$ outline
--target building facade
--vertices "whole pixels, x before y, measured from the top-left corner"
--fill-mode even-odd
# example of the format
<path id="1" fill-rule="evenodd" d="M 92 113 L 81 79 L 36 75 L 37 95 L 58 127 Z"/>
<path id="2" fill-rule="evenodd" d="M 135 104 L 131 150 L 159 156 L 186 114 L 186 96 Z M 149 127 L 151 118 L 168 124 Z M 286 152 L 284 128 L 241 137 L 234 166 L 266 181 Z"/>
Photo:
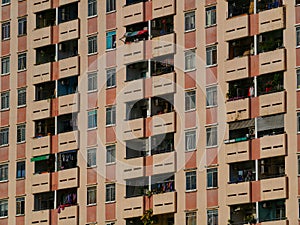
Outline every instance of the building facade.
<path id="1" fill-rule="evenodd" d="M 0 149 L 0 225 L 101 225 L 121 225 L 142 224 L 147 221 L 160 225 L 225 225 L 230 224 L 299 225 L 299 173 L 300 91 L 300 0 L 93 0 L 2 0 L 1 4 Z"/>

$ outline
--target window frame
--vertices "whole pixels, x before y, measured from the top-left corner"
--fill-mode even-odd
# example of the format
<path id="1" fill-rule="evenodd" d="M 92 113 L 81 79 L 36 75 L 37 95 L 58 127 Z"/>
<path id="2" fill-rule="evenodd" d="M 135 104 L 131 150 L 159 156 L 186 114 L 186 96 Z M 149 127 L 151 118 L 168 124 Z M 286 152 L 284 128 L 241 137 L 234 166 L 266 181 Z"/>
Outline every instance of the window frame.
<path id="1" fill-rule="evenodd" d="M 115 126 L 116 124 L 116 106 L 114 105 L 112 106 L 110 106 L 106 108 L 106 126 Z"/>
<path id="2" fill-rule="evenodd" d="M 209 86 L 211 87 L 206 87 L 206 106 L 207 108 L 214 107 L 218 106 L 218 95 L 217 86 Z"/>
<path id="3" fill-rule="evenodd" d="M 108 13 L 116 11 L 116 0 L 106 0 L 106 13 Z"/>
<path id="4" fill-rule="evenodd" d="M 113 31 L 107 31 L 106 34 L 106 50 L 111 50 L 116 49 L 116 30 L 111 30 Z"/>
<path id="5" fill-rule="evenodd" d="M 207 46 L 206 49 L 206 66 L 209 67 L 216 66 L 218 61 L 217 54 L 217 45 L 213 45 L 211 46 Z M 215 53 L 215 57 L 214 59 L 214 55 Z"/>
<path id="6" fill-rule="evenodd" d="M 17 127 L 17 144 L 23 143 L 26 142 L 26 124 L 22 123 L 24 124 L 18 124 Z"/>
<path id="7" fill-rule="evenodd" d="M 116 87 L 116 68 L 109 68 L 111 69 L 107 69 L 106 72 L 106 88 L 112 88 Z"/>
<path id="8" fill-rule="evenodd" d="M 197 172 L 195 171 L 187 171 L 185 174 L 185 191 L 188 192 L 192 192 L 197 190 Z"/>
<path id="9" fill-rule="evenodd" d="M 210 148 L 217 147 L 218 145 L 218 127 L 216 126 L 209 126 L 211 127 L 206 127 L 206 148 Z M 215 134 L 215 137 L 211 138 L 213 136 L 208 137 L 208 134 L 213 135 Z"/>
<path id="10" fill-rule="evenodd" d="M 97 109 L 92 109 L 94 110 L 90 110 L 86 113 L 88 113 L 88 130 L 93 129 L 97 129 L 97 117 L 98 117 L 97 113 Z"/>
<path id="11" fill-rule="evenodd" d="M 87 206 L 96 205 L 97 203 L 97 187 L 95 186 L 89 186 L 91 187 L 87 187 Z M 94 194 L 94 196 L 91 196 L 91 194 Z"/>
<path id="12" fill-rule="evenodd" d="M 205 9 L 205 25 L 206 27 L 215 26 L 217 24 L 217 20 L 216 15 L 217 17 L 216 9 L 216 5 L 211 6 L 207 7 Z"/>
<path id="13" fill-rule="evenodd" d="M 2 75 L 6 75 L 10 74 L 10 56 L 4 56 L 6 57 L 2 57 L 1 60 L 1 75 L 4 76 Z"/>
<path id="14" fill-rule="evenodd" d="M 1 199 L 0 202 L 0 218 L 7 218 L 8 216 L 8 199 Z M 6 211 L 3 211 L 3 205 L 5 210 L 6 208 Z"/>
<path id="15" fill-rule="evenodd" d="M 116 145 L 114 144 L 115 145 L 110 145 L 106 146 L 106 164 L 112 164 L 116 163 Z"/>
<path id="16" fill-rule="evenodd" d="M 207 225 L 213 225 L 218 224 L 218 210 L 216 209 L 210 209 L 208 210 L 207 211 Z M 212 221 L 208 221 L 211 219 L 209 217 L 212 216 L 211 218 L 212 218 Z"/>
<path id="17" fill-rule="evenodd" d="M 1 105 L 0 110 L 2 111 L 11 109 L 10 108 L 10 91 L 4 91 L 6 92 L 1 92 L 0 97 L 1 97 L 0 102 L 1 100 Z"/>
<path id="18" fill-rule="evenodd" d="M 196 130 L 188 130 L 186 131 L 185 132 L 185 150 L 186 152 L 195 151 L 197 148 L 196 133 L 197 135 Z M 192 140 L 192 148 L 187 148 L 191 145 L 188 146 L 188 139 L 190 138 L 194 138 L 194 140 Z"/>
<path id="19" fill-rule="evenodd" d="M 209 168 L 206 170 L 207 174 L 207 184 L 206 188 L 209 189 L 218 188 L 218 168 Z M 210 179 L 210 183 L 209 181 Z M 212 185 L 209 185 L 210 184 Z"/>
<path id="20" fill-rule="evenodd" d="M 97 35 L 91 35 L 93 36 L 89 36 L 88 39 L 88 55 L 97 54 L 98 52 L 98 39 Z"/>
<path id="21" fill-rule="evenodd" d="M 97 7 L 97 0 L 88 0 L 88 18 L 91 17 L 97 16 L 98 13 L 97 10 L 98 12 Z"/>
<path id="22" fill-rule="evenodd" d="M 92 168 L 97 166 L 97 148 L 89 148 L 91 149 L 87 149 L 87 168 Z"/>
<path id="23" fill-rule="evenodd" d="M 9 171 L 8 171 L 9 169 L 9 165 L 6 163 L 2 164 L 0 164 L 0 183 L 3 182 L 8 182 L 9 178 Z"/>
<path id="24" fill-rule="evenodd" d="M 27 35 L 27 17 L 20 17 L 22 18 L 18 18 L 18 36 L 22 36 Z"/>
<path id="25" fill-rule="evenodd" d="M 10 21 L 4 21 L 3 23 L 2 21 L 1 30 L 1 39 L 2 41 L 9 40 L 11 35 L 10 34 L 11 32 Z"/>
<path id="26" fill-rule="evenodd" d="M 185 92 L 185 112 L 187 112 L 192 111 L 196 109 L 196 90 L 190 90 Z"/>
<path id="27" fill-rule="evenodd" d="M 27 91 L 26 87 L 22 87 L 24 88 L 19 88 L 17 91 L 17 106 L 20 107 L 26 106 L 27 102 Z"/>
<path id="28" fill-rule="evenodd" d="M 18 161 L 16 164 L 16 179 L 22 179 L 26 178 L 26 161 Z"/>
<path id="29" fill-rule="evenodd" d="M 18 56 L 18 72 L 23 71 L 27 69 L 27 53 L 25 52 L 26 53 L 22 52 L 24 53 L 19 53 Z"/>
<path id="30" fill-rule="evenodd" d="M 98 90 L 98 73 L 96 72 L 90 72 L 92 73 L 88 73 L 88 92 L 93 92 Z"/>
<path id="31" fill-rule="evenodd" d="M 193 212 L 186 212 L 185 218 L 186 222 L 186 225 L 197 225 L 197 215 L 195 211 L 191 211 Z M 191 219 L 192 221 L 189 220 Z"/>
<path id="32" fill-rule="evenodd" d="M 10 4 L 12 2 L 9 0 L 3 0 L 1 1 L 2 3 L 1 4 L 2 6 Z"/>
<path id="33" fill-rule="evenodd" d="M 189 11 L 191 12 L 186 12 L 184 15 L 184 30 L 185 32 L 189 32 L 195 30 L 196 28 L 196 16 L 195 11 Z"/>
<path id="34" fill-rule="evenodd" d="M 0 147 L 7 146 L 9 145 L 9 127 L 1 127 L 0 130 Z M 2 139 L 3 138 L 7 141 L 3 141 Z"/>
<path id="35" fill-rule="evenodd" d="M 108 183 L 110 184 L 106 184 L 105 189 L 105 203 L 111 203 L 116 201 L 116 187 L 115 183 Z"/>
<path id="36" fill-rule="evenodd" d="M 195 49 L 191 49 L 189 50 L 188 50 L 184 52 L 185 56 L 184 55 L 185 59 L 185 71 L 191 71 L 196 69 L 196 51 Z"/>
<path id="37" fill-rule="evenodd" d="M 25 197 L 17 197 L 16 200 L 16 216 L 21 216 L 25 215 Z M 18 205 L 20 205 L 19 207 L 18 209 Z"/>

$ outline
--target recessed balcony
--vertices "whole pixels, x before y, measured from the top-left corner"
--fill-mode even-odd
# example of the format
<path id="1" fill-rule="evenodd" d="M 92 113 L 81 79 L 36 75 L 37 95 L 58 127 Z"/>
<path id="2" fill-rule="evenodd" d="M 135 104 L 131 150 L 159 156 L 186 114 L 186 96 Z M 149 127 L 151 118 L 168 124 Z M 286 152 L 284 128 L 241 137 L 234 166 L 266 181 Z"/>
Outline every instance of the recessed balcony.
<path id="1" fill-rule="evenodd" d="M 176 170 L 176 154 L 173 150 L 173 152 L 158 154 L 153 155 L 153 174 L 172 173 L 174 173 Z"/>
<path id="2" fill-rule="evenodd" d="M 245 120 L 250 118 L 250 99 L 248 98 L 244 98 L 246 99 L 242 99 L 234 101 L 230 101 L 226 103 L 226 110 L 227 118 L 227 122 L 231 122 L 239 120 Z"/>
<path id="3" fill-rule="evenodd" d="M 122 204 L 123 212 L 123 218 L 127 218 L 140 217 L 143 215 L 144 209 L 143 204 L 144 206 L 144 197 L 142 196 L 138 196 L 140 197 L 126 198 L 124 199 Z"/>
<path id="4" fill-rule="evenodd" d="M 156 115 L 152 117 L 151 122 L 148 126 L 151 125 L 151 127 L 149 127 L 152 133 L 152 135 L 156 135 L 165 133 L 169 133 L 176 132 L 176 112 L 168 112 L 170 113 L 165 113 L 160 115 Z"/>
<path id="5" fill-rule="evenodd" d="M 79 218 L 78 207 L 80 206 L 75 205 L 73 206 L 65 207 L 63 211 L 62 209 L 61 211 L 58 215 L 58 225 L 70 225 L 70 224 L 74 225 L 78 225 Z"/>
<path id="6" fill-rule="evenodd" d="M 126 26 L 132 24 L 143 22 L 145 17 L 145 13 L 144 9 L 145 7 L 145 3 L 142 1 L 139 2 L 139 3 L 127 5 L 123 6 L 122 13 L 123 17 L 122 22 L 123 20 L 123 26 Z"/>
<path id="7" fill-rule="evenodd" d="M 172 34 L 168 34 L 160 36 L 153 38 L 151 43 L 152 45 L 152 57 L 158 57 L 175 53 L 175 33 L 170 33 Z"/>
<path id="8" fill-rule="evenodd" d="M 77 130 L 73 131 L 58 134 L 58 151 L 60 152 L 77 149 L 79 148 L 79 131 Z"/>
<path id="9" fill-rule="evenodd" d="M 286 111 L 286 92 L 284 91 L 280 91 L 282 92 L 277 92 L 269 94 L 267 94 L 259 96 L 259 114 L 260 116 L 264 116 L 282 113 L 285 113 Z"/>
<path id="10" fill-rule="evenodd" d="M 32 211 L 31 218 L 32 218 L 31 220 L 31 224 L 34 225 L 32 224 L 39 225 L 50 225 L 51 223 L 50 224 L 50 219 L 51 211 L 49 210 L 41 210 L 39 211 Z"/>
<path id="11" fill-rule="evenodd" d="M 142 138 L 144 137 L 144 118 L 141 118 L 137 119 L 125 121 L 124 120 L 122 128 L 123 130 L 123 140 L 129 140 L 133 139 Z"/>
<path id="12" fill-rule="evenodd" d="M 51 135 L 46 135 L 48 136 L 33 138 L 31 144 L 32 156 L 34 157 L 36 156 L 50 154 L 51 152 Z"/>
<path id="13" fill-rule="evenodd" d="M 242 56 L 244 57 L 239 57 L 228 60 L 225 63 L 225 78 L 227 82 L 229 81 L 236 80 L 249 77 L 249 72 L 250 56 Z"/>
<path id="14" fill-rule="evenodd" d="M 227 194 L 227 199 L 226 201 L 227 205 L 232 205 L 239 204 L 250 203 L 251 201 L 251 186 L 250 182 L 244 182 L 242 183 L 237 183 L 229 184 L 228 183 L 226 192 Z"/>
<path id="15" fill-rule="evenodd" d="M 166 0 L 162 2 L 163 1 L 157 0 L 153 0 L 152 3 L 152 16 L 153 18 L 157 18 L 169 15 L 175 14 L 176 12 L 176 1 L 174 0 Z"/>
<path id="16" fill-rule="evenodd" d="M 43 173 L 41 174 L 36 174 L 32 176 L 31 184 L 32 186 L 32 193 L 38 193 L 47 192 L 51 190 L 51 174 L 49 173 Z"/>
<path id="17" fill-rule="evenodd" d="M 259 33 L 262 33 L 285 28 L 285 7 L 280 7 L 276 8 L 273 8 L 269 10 L 265 10 L 265 11 L 259 13 Z"/>
<path id="18" fill-rule="evenodd" d="M 168 193 L 157 194 L 153 195 L 153 214 L 155 215 L 169 213 L 175 213 L 177 210 L 177 192 L 166 192 Z"/>
<path id="19" fill-rule="evenodd" d="M 75 19 L 77 20 L 73 20 L 59 24 L 59 42 L 61 42 L 77 38 L 79 38 L 79 19 Z"/>
<path id="20" fill-rule="evenodd" d="M 169 73 L 157 76 L 153 76 L 152 79 L 152 95 L 154 96 L 158 96 L 166 94 L 175 93 L 176 91 L 176 75 L 174 72 L 170 72 L 172 73 Z"/>
<path id="21" fill-rule="evenodd" d="M 282 71 L 286 69 L 286 51 L 283 47 L 282 49 L 277 49 L 272 51 L 264 52 L 259 54 L 259 70 L 260 74 L 265 74 L 280 71 Z"/>
<path id="22" fill-rule="evenodd" d="M 287 142 L 286 144 L 287 138 L 287 134 L 278 134 L 280 135 L 265 136 L 261 137 L 260 140 L 260 157 L 263 158 L 267 158 L 271 157 L 282 156 L 286 155 L 287 147 Z"/>
<path id="23" fill-rule="evenodd" d="M 79 170 L 76 166 L 76 168 L 62 170 L 58 171 L 58 189 L 64 189 L 78 187 L 79 185 Z"/>
<path id="24" fill-rule="evenodd" d="M 249 36 L 249 30 L 250 32 L 249 23 L 250 19 L 248 14 L 243 14 L 226 20 L 225 31 L 225 40 L 227 41 L 241 38 Z"/>
<path id="25" fill-rule="evenodd" d="M 72 113 L 77 113 L 79 110 L 79 94 L 77 93 L 73 94 L 71 94 L 62 96 L 58 98 L 59 105 L 58 112 L 59 115 L 67 114 Z"/>
<path id="26" fill-rule="evenodd" d="M 260 196 L 261 194 L 261 200 L 264 201 L 269 200 L 282 199 L 287 198 L 288 191 L 287 188 L 288 178 L 286 177 L 280 177 L 276 178 L 264 179 L 260 181 L 261 191 Z"/>
<path id="27" fill-rule="evenodd" d="M 51 99 L 45 99 L 47 100 L 35 101 L 33 102 L 32 106 L 33 110 L 32 115 L 32 120 L 37 120 L 41 119 L 48 118 L 51 116 Z"/>
<path id="28" fill-rule="evenodd" d="M 33 13 L 36 13 L 37 12 L 46 10 L 52 8 L 52 0 L 31 0 L 32 4 L 31 8 Z"/>
<path id="29" fill-rule="evenodd" d="M 53 29 L 52 26 L 42 28 L 33 30 L 32 35 L 33 44 L 33 48 L 37 48 L 48 45 L 52 44 L 53 33 Z"/>
<path id="30" fill-rule="evenodd" d="M 137 158 L 127 159 L 123 166 L 123 179 L 129 179 L 137 177 L 141 177 L 144 176 L 144 161 L 143 157 L 141 157 Z"/>
<path id="31" fill-rule="evenodd" d="M 52 66 L 50 62 L 48 63 L 38 65 L 34 65 L 33 70 L 32 79 L 32 83 L 35 84 L 46 82 L 51 80 L 52 70 Z"/>
<path id="32" fill-rule="evenodd" d="M 125 102 L 136 101 L 144 98 L 145 92 L 144 84 L 145 80 L 143 79 L 137 79 L 139 80 L 128 81 L 130 82 L 125 82 L 125 85 L 122 91 L 124 93 L 120 96 L 122 96 L 122 101 Z"/>
<path id="33" fill-rule="evenodd" d="M 145 60 L 145 55 L 146 41 L 138 41 L 140 42 L 135 42 L 128 44 L 124 45 L 122 49 L 123 51 L 122 56 L 123 54 L 123 62 L 124 64 L 128 64 Z"/>
<path id="34" fill-rule="evenodd" d="M 79 63 L 80 59 L 79 56 L 72 56 L 74 57 L 67 58 L 60 60 L 59 61 L 59 79 L 64 78 L 72 76 L 79 75 Z"/>
<path id="35" fill-rule="evenodd" d="M 225 145 L 226 159 L 226 163 L 240 162 L 250 160 L 250 140 L 247 140 L 247 138 L 245 138 L 245 141 L 237 142 L 230 143 L 230 142 Z"/>

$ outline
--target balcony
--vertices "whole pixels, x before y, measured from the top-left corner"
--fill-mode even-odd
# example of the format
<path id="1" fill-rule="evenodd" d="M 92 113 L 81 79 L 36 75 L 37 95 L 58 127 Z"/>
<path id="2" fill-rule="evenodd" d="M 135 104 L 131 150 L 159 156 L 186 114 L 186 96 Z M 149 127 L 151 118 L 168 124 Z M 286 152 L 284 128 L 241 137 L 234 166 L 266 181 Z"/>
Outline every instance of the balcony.
<path id="1" fill-rule="evenodd" d="M 58 171 L 58 189 L 62 189 L 78 187 L 79 185 L 79 171 L 77 167 L 75 168 L 63 170 Z"/>
<path id="2" fill-rule="evenodd" d="M 169 213 L 175 213 L 177 210 L 177 201 L 176 196 L 177 198 L 177 192 L 166 192 L 168 193 L 157 194 L 153 195 L 153 214 L 155 215 Z"/>
<path id="3" fill-rule="evenodd" d="M 144 118 L 140 118 L 138 119 L 126 121 L 123 122 L 123 127 L 122 125 L 123 133 L 123 140 L 129 140 L 133 139 L 142 138 L 144 137 Z"/>
<path id="4" fill-rule="evenodd" d="M 80 60 L 79 56 L 72 56 L 74 57 L 67 58 L 60 60 L 59 61 L 59 79 L 64 78 L 72 76 L 78 75 L 80 71 L 79 70 L 79 58 Z"/>
<path id="5" fill-rule="evenodd" d="M 59 3 L 60 6 L 65 5 L 72 3 L 79 2 L 79 0 L 60 0 Z"/>
<path id="6" fill-rule="evenodd" d="M 272 51 L 261 53 L 259 55 L 259 70 L 260 74 L 265 74 L 280 71 L 282 71 L 286 69 L 286 51 L 283 47 L 282 49 L 277 49 Z"/>
<path id="7" fill-rule="evenodd" d="M 168 34 L 156 37 L 152 39 L 152 57 L 157 57 L 172 54 L 176 53 L 175 52 L 175 33 L 170 33 L 172 34 Z"/>
<path id="8" fill-rule="evenodd" d="M 31 185 L 32 183 L 32 192 L 33 194 L 38 193 L 47 192 L 51 190 L 51 174 L 49 173 L 44 173 L 40 174 L 36 174 L 32 176 Z"/>
<path id="9" fill-rule="evenodd" d="M 72 94 L 59 97 L 58 100 L 59 104 L 58 113 L 60 115 L 72 113 L 75 113 L 79 111 L 79 94 L 77 93 L 73 94 Z"/>
<path id="10" fill-rule="evenodd" d="M 123 179 L 129 179 L 139 177 L 143 177 L 144 175 L 144 159 L 141 157 L 138 158 L 128 159 L 124 162 L 123 167 Z"/>
<path id="11" fill-rule="evenodd" d="M 127 26 L 131 24 L 139 23 L 144 21 L 145 14 L 144 9 L 145 2 L 136 3 L 136 4 L 128 5 L 124 6 L 122 11 L 123 15 L 123 26 Z"/>
<path id="12" fill-rule="evenodd" d="M 144 81 L 144 79 L 140 79 L 131 81 L 125 83 L 125 87 L 123 88 L 122 101 L 125 102 L 136 101 L 144 98 L 145 94 Z"/>
<path id="13" fill-rule="evenodd" d="M 232 205 L 239 204 L 250 203 L 251 201 L 251 187 L 250 182 L 242 182 L 244 183 L 228 184 L 227 187 L 227 205 Z"/>
<path id="14" fill-rule="evenodd" d="M 59 24 L 59 42 L 61 42 L 73 39 L 79 38 L 79 19 L 75 19 L 77 20 L 73 20 Z"/>
<path id="15" fill-rule="evenodd" d="M 72 131 L 58 134 L 58 151 L 61 152 L 70 150 L 74 150 L 79 148 L 79 132 L 77 129 L 76 131 Z"/>
<path id="16" fill-rule="evenodd" d="M 33 110 L 32 115 L 32 120 L 37 120 L 41 119 L 48 118 L 51 116 L 51 99 L 46 99 L 48 100 L 34 101 L 32 105 Z"/>
<path id="17" fill-rule="evenodd" d="M 261 95 L 259 98 L 259 110 L 260 116 L 264 116 L 282 113 L 285 113 L 286 111 L 286 92 L 284 91 L 280 92 L 278 92 L 269 94 Z"/>
<path id="18" fill-rule="evenodd" d="M 46 64 L 34 65 L 33 72 L 32 83 L 35 84 L 36 84 L 49 81 L 51 80 L 51 74 L 52 68 L 51 63 L 44 63 Z"/>
<path id="19" fill-rule="evenodd" d="M 32 155 L 33 157 L 43 155 L 50 154 L 51 152 L 51 136 L 49 135 L 46 136 L 37 138 L 33 138 L 31 143 L 31 147 Z"/>
<path id="20" fill-rule="evenodd" d="M 278 8 L 272 8 L 274 9 L 264 11 L 259 13 L 259 33 L 263 33 L 266 32 L 285 28 L 285 9 L 284 7 L 280 7 Z"/>
<path id="21" fill-rule="evenodd" d="M 176 91 L 176 74 L 173 72 L 162 75 L 152 77 L 152 96 L 158 96 L 166 94 L 175 93 Z"/>
<path id="22" fill-rule="evenodd" d="M 272 200 L 278 199 L 282 199 L 287 198 L 288 193 L 287 188 L 288 178 L 286 177 L 280 177 L 278 178 L 264 179 L 260 181 L 261 191 L 260 196 L 261 194 L 261 201 Z"/>
<path id="23" fill-rule="evenodd" d="M 157 115 L 153 116 L 151 122 L 153 123 L 148 124 L 148 126 L 151 125 L 151 127 L 149 127 L 152 132 L 152 135 L 156 135 L 165 133 L 169 133 L 176 132 L 176 113 L 174 112 L 169 112 L 171 113 L 160 114 L 162 115 Z"/>
<path id="24" fill-rule="evenodd" d="M 39 29 L 35 29 L 32 34 L 33 36 L 32 41 L 33 39 L 33 48 L 36 48 L 52 44 L 52 30 L 53 30 L 51 26 L 50 26 Z"/>
<path id="25" fill-rule="evenodd" d="M 287 145 L 286 146 L 287 135 L 285 134 L 278 134 L 280 135 L 267 136 L 261 137 L 260 140 L 260 157 L 263 158 L 268 158 L 278 156 L 282 156 L 286 155 Z"/>
<path id="26" fill-rule="evenodd" d="M 239 57 L 229 60 L 228 59 L 225 63 L 225 78 L 227 82 L 229 81 L 236 80 L 249 77 L 249 67 L 250 57 L 248 56 L 242 56 L 244 57 Z"/>
<path id="27" fill-rule="evenodd" d="M 229 143 L 225 145 L 226 159 L 226 163 L 240 162 L 250 160 L 250 141 L 241 141 L 243 142 Z"/>
<path id="28" fill-rule="evenodd" d="M 58 225 L 70 225 L 70 224 L 74 225 L 78 225 L 79 217 L 78 210 L 78 206 L 76 205 L 74 206 L 65 207 L 58 215 Z"/>
<path id="29" fill-rule="evenodd" d="M 233 121 L 249 119 L 250 117 L 250 99 L 248 98 L 247 98 L 239 100 L 226 102 L 226 106 L 227 122 L 233 122 Z"/>
<path id="30" fill-rule="evenodd" d="M 276 221 L 272 221 L 262 222 L 259 224 L 264 225 L 289 225 L 289 221 L 287 220 L 278 220 Z"/>
<path id="31" fill-rule="evenodd" d="M 52 0 L 31 0 L 32 4 L 31 8 L 33 13 L 36 13 L 37 12 L 46 10 L 52 8 Z"/>
<path id="32" fill-rule="evenodd" d="M 141 197 L 127 198 L 126 197 L 123 201 L 123 218 L 127 218 L 140 217 L 143 215 L 143 205 L 144 201 L 143 196 L 139 196 Z"/>
<path id="33" fill-rule="evenodd" d="M 157 18 L 169 15 L 175 14 L 176 6 L 176 1 L 174 0 L 166 0 L 162 2 L 163 1 L 157 0 L 153 0 L 152 3 L 152 18 Z"/>
<path id="34" fill-rule="evenodd" d="M 244 14 L 239 16 L 227 19 L 226 21 L 225 30 L 225 40 L 227 41 L 249 36 L 249 16 L 246 14 Z"/>
<path id="35" fill-rule="evenodd" d="M 167 153 L 157 154 L 153 155 L 153 175 L 165 173 L 174 173 L 176 170 L 176 153 L 174 152 L 171 152 Z"/>
<path id="36" fill-rule="evenodd" d="M 136 42 L 124 45 L 122 49 L 123 49 L 123 64 L 128 64 L 136 62 L 145 60 L 145 55 L 146 41 L 138 41 L 140 42 Z"/>
<path id="37" fill-rule="evenodd" d="M 31 223 L 31 224 L 40 225 L 48 225 L 52 224 L 50 222 L 50 212 L 52 211 L 48 210 L 42 210 L 40 211 L 32 211 L 31 218 L 32 218 Z"/>

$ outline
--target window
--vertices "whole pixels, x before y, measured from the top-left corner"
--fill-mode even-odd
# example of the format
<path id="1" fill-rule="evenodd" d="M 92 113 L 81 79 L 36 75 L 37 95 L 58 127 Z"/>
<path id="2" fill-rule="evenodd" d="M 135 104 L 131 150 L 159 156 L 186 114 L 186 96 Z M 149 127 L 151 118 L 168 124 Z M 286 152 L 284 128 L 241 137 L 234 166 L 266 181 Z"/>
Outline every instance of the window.
<path id="1" fill-rule="evenodd" d="M 19 161 L 21 162 L 17 162 L 17 171 L 16 178 L 25 178 L 25 171 L 26 173 L 25 167 L 26 163 L 25 165 L 25 161 Z"/>
<path id="2" fill-rule="evenodd" d="M 197 223 L 196 216 L 196 212 L 187 212 L 186 215 L 186 225 L 196 225 Z"/>
<path id="3" fill-rule="evenodd" d="M 109 222 L 107 223 L 105 224 L 107 225 L 115 225 L 115 222 Z"/>
<path id="4" fill-rule="evenodd" d="M 190 172 L 186 172 L 186 191 L 189 191 L 196 190 L 196 171 L 192 171 Z"/>
<path id="5" fill-rule="evenodd" d="M 110 202 L 115 201 L 115 184 L 107 184 L 106 187 L 106 202 Z"/>
<path id="6" fill-rule="evenodd" d="M 18 106 L 22 106 L 26 105 L 26 88 L 22 88 L 18 89 Z"/>
<path id="7" fill-rule="evenodd" d="M 87 167 L 91 167 L 96 166 L 96 148 L 92 148 L 94 149 L 88 149 L 87 152 Z"/>
<path id="8" fill-rule="evenodd" d="M 215 25 L 216 23 L 216 6 L 214 6 L 206 8 L 206 26 L 208 26 Z"/>
<path id="9" fill-rule="evenodd" d="M 217 168 L 210 168 L 212 169 L 207 169 L 207 188 L 214 188 L 218 187 L 218 172 Z"/>
<path id="10" fill-rule="evenodd" d="M 107 146 L 106 149 L 106 163 L 115 163 L 115 159 L 116 149 L 115 145 L 109 145 L 111 146 Z"/>
<path id="11" fill-rule="evenodd" d="M 116 9 L 116 0 L 106 0 L 106 12 L 109 12 L 117 10 Z"/>
<path id="12" fill-rule="evenodd" d="M 209 107 L 217 106 L 217 88 L 215 85 L 214 87 L 210 87 L 206 88 L 206 106 Z"/>
<path id="13" fill-rule="evenodd" d="M 97 52 L 97 36 L 90 36 L 92 37 L 88 37 L 88 54 L 98 53 Z"/>
<path id="14" fill-rule="evenodd" d="M 116 69 L 114 68 L 110 69 L 109 68 L 106 72 L 107 81 L 106 85 L 107 83 L 107 88 L 114 87 L 116 86 Z"/>
<path id="15" fill-rule="evenodd" d="M 10 3 L 10 0 L 2 0 L 2 5 Z"/>
<path id="16" fill-rule="evenodd" d="M 92 111 L 88 111 L 88 129 L 96 128 L 97 126 L 97 110 L 90 110 Z"/>
<path id="17" fill-rule="evenodd" d="M 296 29 L 296 46 L 300 46 L 300 26 L 297 26 Z"/>
<path id="18" fill-rule="evenodd" d="M 211 66 L 217 64 L 217 47 L 215 46 L 210 46 L 212 47 L 207 47 L 206 50 L 206 64 L 207 66 Z"/>
<path id="19" fill-rule="evenodd" d="M 195 29 L 195 12 L 188 12 L 190 13 L 186 13 L 185 16 L 185 31 L 187 31 Z"/>
<path id="20" fill-rule="evenodd" d="M 88 187 L 87 190 L 87 205 L 91 205 L 96 204 L 97 192 L 97 190 L 95 186 L 93 187 Z"/>
<path id="21" fill-rule="evenodd" d="M 10 22 L 6 22 L 2 23 L 2 40 L 5 40 L 10 38 Z"/>
<path id="22" fill-rule="evenodd" d="M 206 146 L 209 147 L 217 146 L 217 127 L 208 127 L 210 128 L 206 128 Z"/>
<path id="23" fill-rule="evenodd" d="M 25 142 L 26 138 L 26 125 L 24 124 L 20 124 L 22 125 L 17 125 L 17 143 L 20 143 Z"/>
<path id="24" fill-rule="evenodd" d="M 10 103 L 10 93 L 8 92 L 5 92 L 1 93 L 1 108 L 2 110 L 9 109 Z"/>
<path id="25" fill-rule="evenodd" d="M 0 217 L 7 217 L 8 215 L 8 200 L 0 200 Z"/>
<path id="26" fill-rule="evenodd" d="M 2 75 L 9 74 L 10 72 L 10 57 L 3 57 L 1 60 L 1 73 Z"/>
<path id="27" fill-rule="evenodd" d="M 112 49 L 116 48 L 116 31 L 109 31 L 111 32 L 107 32 L 106 35 L 106 49 Z"/>
<path id="28" fill-rule="evenodd" d="M 194 131 L 189 131 L 185 133 L 185 150 L 187 151 L 191 151 L 196 149 L 196 130 L 192 130 Z"/>
<path id="29" fill-rule="evenodd" d="M 207 220 L 207 225 L 218 225 L 218 211 L 216 210 L 208 210 L 207 213 L 207 219 L 208 221 Z"/>
<path id="30" fill-rule="evenodd" d="M 89 18 L 90 16 L 94 16 L 97 15 L 97 0 L 88 0 L 88 14 Z"/>
<path id="31" fill-rule="evenodd" d="M 1 128 L 0 131 L 0 146 L 7 145 L 8 145 L 9 141 L 9 128 L 7 127 L 5 128 Z"/>
<path id="32" fill-rule="evenodd" d="M 106 125 L 115 125 L 116 121 L 116 108 L 117 107 L 114 106 L 106 108 Z"/>
<path id="33" fill-rule="evenodd" d="M 27 65 L 27 55 L 26 53 L 22 53 L 18 55 L 18 71 L 21 71 L 26 69 Z"/>
<path id="34" fill-rule="evenodd" d="M 298 112 L 297 115 L 297 132 L 300 133 L 300 112 Z"/>
<path id="35" fill-rule="evenodd" d="M 88 74 L 88 91 L 93 91 L 97 90 L 97 85 L 98 87 L 97 80 L 97 73 L 95 72 L 96 73 L 92 73 Z"/>
<path id="36" fill-rule="evenodd" d="M 4 164 L 0 165 L 0 181 L 7 181 L 8 179 L 8 164 Z"/>
<path id="37" fill-rule="evenodd" d="M 195 109 L 196 99 L 196 95 L 195 91 L 188 91 L 190 92 L 186 92 L 185 95 L 185 111 L 187 111 Z"/>
<path id="38" fill-rule="evenodd" d="M 27 18 L 26 17 L 18 19 L 18 35 L 26 35 L 27 33 Z"/>
<path id="39" fill-rule="evenodd" d="M 16 198 L 16 215 L 24 215 L 25 213 L 25 198 L 23 197 L 18 197 L 20 198 Z"/>
<path id="40" fill-rule="evenodd" d="M 190 51 L 186 51 L 185 54 L 185 70 L 191 70 L 195 69 L 195 50 L 188 50 Z"/>

